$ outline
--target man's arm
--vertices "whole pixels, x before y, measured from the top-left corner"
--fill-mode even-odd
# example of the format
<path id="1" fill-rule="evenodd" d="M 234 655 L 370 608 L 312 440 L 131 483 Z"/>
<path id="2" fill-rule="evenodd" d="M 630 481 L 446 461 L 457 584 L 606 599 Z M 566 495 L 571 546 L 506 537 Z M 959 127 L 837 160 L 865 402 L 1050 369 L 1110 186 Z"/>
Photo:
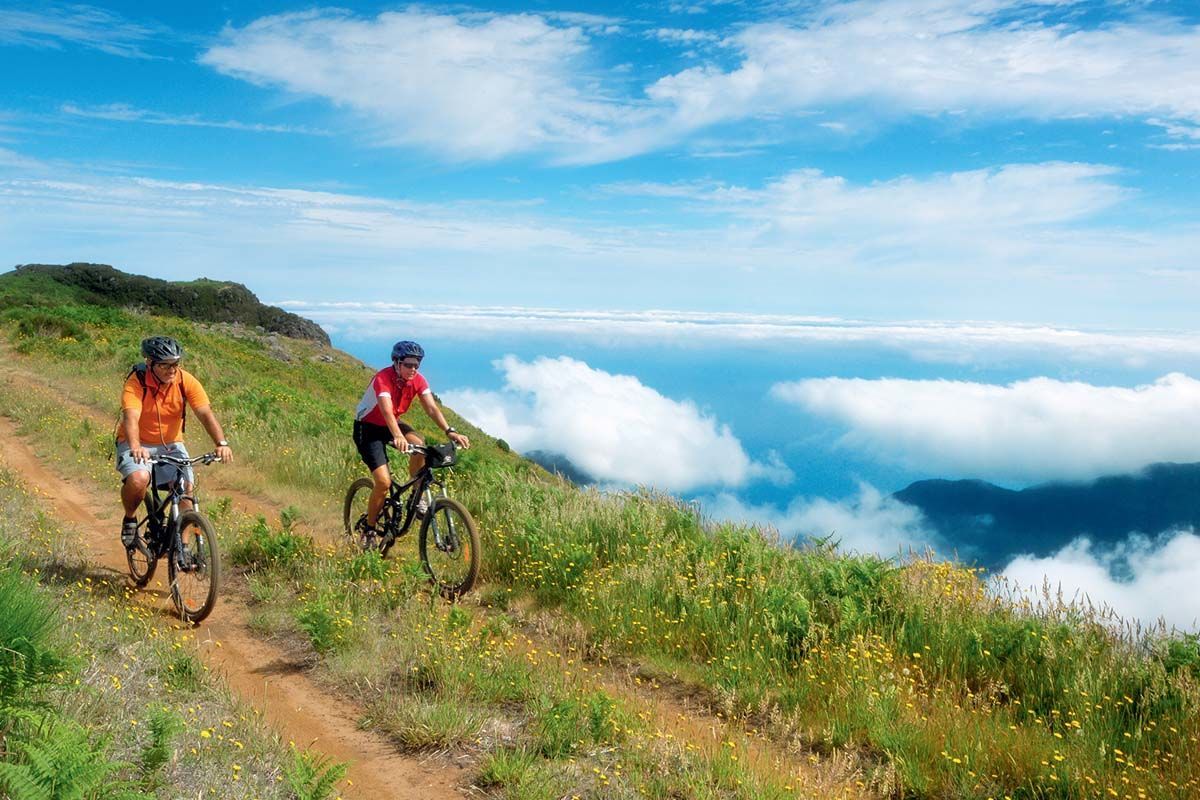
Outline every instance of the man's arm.
<path id="1" fill-rule="evenodd" d="M 466 449 L 470 447 L 469 439 L 464 435 L 451 430 L 441 410 L 434 399 L 432 392 L 425 392 L 418 395 L 422 406 L 427 414 L 447 435 L 453 441 L 461 448 Z"/>
<path id="2" fill-rule="evenodd" d="M 149 452 L 140 444 L 140 422 L 141 408 L 123 408 L 122 413 L 122 424 L 124 428 L 126 441 L 129 445 L 131 454 L 136 463 L 144 463 L 150 458 Z"/>
<path id="3" fill-rule="evenodd" d="M 223 430 L 210 405 L 204 405 L 198 407 L 194 407 L 194 411 L 210 437 L 216 446 L 216 453 L 223 463 L 232 463 L 233 459 L 232 449 L 227 445 L 219 444 L 226 440 Z"/>

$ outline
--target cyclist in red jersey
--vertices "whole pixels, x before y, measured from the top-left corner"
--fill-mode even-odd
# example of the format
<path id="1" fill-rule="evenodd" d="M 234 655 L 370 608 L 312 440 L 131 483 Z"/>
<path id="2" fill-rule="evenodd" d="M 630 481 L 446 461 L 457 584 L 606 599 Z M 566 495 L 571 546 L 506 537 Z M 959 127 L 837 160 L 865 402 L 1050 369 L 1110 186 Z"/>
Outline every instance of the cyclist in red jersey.
<path id="1" fill-rule="evenodd" d="M 424 349 L 414 341 L 399 341 L 392 348 L 392 365 L 382 369 L 373 376 L 356 410 L 353 437 L 360 456 L 371 472 L 374 483 L 368 506 L 367 523 L 373 529 L 390 486 L 391 480 L 386 451 L 388 442 L 402 450 L 409 443 L 421 445 L 425 442 L 410 425 L 398 418 L 410 408 L 413 399 L 418 399 L 425 412 L 459 448 L 467 449 L 470 445 L 469 439 L 448 424 L 425 378 L 418 371 L 424 356 Z M 414 477 L 424 465 L 424 455 L 410 454 L 409 473 Z M 424 514 L 426 501 L 423 497 L 417 509 L 418 514 Z"/>

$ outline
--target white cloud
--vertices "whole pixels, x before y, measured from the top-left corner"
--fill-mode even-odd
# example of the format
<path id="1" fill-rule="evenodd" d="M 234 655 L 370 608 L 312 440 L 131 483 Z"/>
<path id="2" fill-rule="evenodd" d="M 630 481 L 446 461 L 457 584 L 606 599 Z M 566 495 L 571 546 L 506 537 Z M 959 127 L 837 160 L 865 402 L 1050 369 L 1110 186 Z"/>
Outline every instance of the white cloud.
<path id="1" fill-rule="evenodd" d="M 46 168 L 45 163 L 29 157 L 7 148 L 0 147 L 0 167 L 23 171 L 30 170 L 41 170 Z"/>
<path id="2" fill-rule="evenodd" d="M 809 168 L 790 172 L 759 189 L 698 183 L 660 184 L 644 182 L 617 183 L 604 188 L 613 193 L 687 199 L 716 211 L 743 217 L 769 227 L 775 235 L 793 239 L 816 236 L 889 235 L 889 241 L 924 242 L 933 234 L 943 244 L 948 241 L 967 242 L 984 233 L 991 236 L 1008 235 L 1016 228 L 1033 230 L 1082 220 L 1112 207 L 1131 194 L 1110 179 L 1119 171 L 1106 165 L 1049 162 L 1038 164 L 1011 164 L 995 168 L 938 174 L 924 179 L 905 177 L 862 185 Z"/>
<path id="3" fill-rule="evenodd" d="M 312 135 L 328 135 L 328 132 L 310 128 L 305 126 L 275 125 L 256 123 L 247 123 L 234 120 L 208 120 L 195 115 L 175 115 L 137 108 L 121 103 L 90 107 L 68 103 L 61 106 L 61 111 L 69 115 L 93 119 L 127 122 L 140 122 L 160 125 L 213 128 L 253 132 L 293 133 Z"/>
<path id="4" fill-rule="evenodd" d="M 753 463 L 729 428 L 688 400 L 676 401 L 641 383 L 636 377 L 610 374 L 568 357 L 536 359 L 527 363 L 509 355 L 495 364 L 504 373 L 505 387 L 502 392 L 448 391 L 442 395 L 450 406 L 490 434 L 504 439 L 519 451 L 542 450 L 560 454 L 594 478 L 605 483 L 648 486 L 681 492 L 712 485 L 739 486 L 754 478 L 780 479 L 781 464 L 776 457 L 765 466 Z"/>
<path id="5" fill-rule="evenodd" d="M 525 14 L 448 16 L 414 8 L 366 19 L 337 11 L 313 11 L 264 17 L 242 28 L 226 28 L 221 42 L 203 54 L 201 61 L 225 73 L 263 85 L 280 87 L 295 93 L 323 97 L 368 119 L 381 143 L 421 146 L 457 159 L 480 159 L 586 143 L 601 136 L 600 127 L 612 120 L 615 111 L 601 94 L 586 87 L 586 32 L 576 24 L 565 27 L 539 16 Z"/>
<path id="6" fill-rule="evenodd" d="M 1188 126 L 1200 122 L 1200 29 L 1166 17 L 1128 16 L 1085 28 L 1065 3 L 1018 0 L 855 0 L 740 28 L 732 33 L 663 27 L 580 14 L 445 14 L 414 7 L 369 18 L 330 9 L 263 17 L 241 28 L 229 27 L 200 60 L 222 72 L 262 85 L 319 97 L 358 113 L 379 143 L 422 146 L 452 159 L 487 159 L 541 152 L 562 163 L 590 163 L 624 158 L 678 143 L 709 126 L 734 121 L 827 114 L 860 105 L 875 118 L 952 115 L 961 120 L 1022 117 L 1036 120 L 1139 116 L 1163 127 L 1169 137 L 1187 136 Z M 616 78 L 595 38 L 632 33 L 686 46 L 720 46 L 722 58 L 637 86 Z M 815 123 L 845 136 L 839 122 L 818 119 Z M 730 70 L 720 65 L 730 51 L 740 63 Z"/>
<path id="7" fill-rule="evenodd" d="M 1153 541 L 1137 535 L 1110 550 L 1101 550 L 1085 538 L 1077 540 L 1049 558 L 1022 556 L 1014 559 L 1001 573 L 1007 581 L 1000 590 L 1019 588 L 1027 597 L 1038 598 L 1044 585 L 1056 596 L 1060 593 L 1064 600 L 1110 609 L 1127 622 L 1138 621 L 1144 626 L 1152 625 L 1160 619 L 1182 631 L 1197 631 L 1200 620 L 1200 592 L 1195 591 L 1200 582 L 1200 537 L 1193 531 L 1178 531 Z M 1120 579 L 1114 578 L 1114 572 L 1125 575 Z"/>
<path id="8" fill-rule="evenodd" d="M 825 378 L 779 384 L 772 388 L 773 396 L 848 426 L 843 444 L 932 473 L 1022 482 L 1051 479 L 1085 479 L 1107 474 L 1129 472 L 1158 461 L 1200 462 L 1200 427 L 1195 425 L 1196 408 L 1200 408 L 1200 382 L 1183 374 L 1169 374 L 1150 384 L 1130 388 L 1092 385 L 1041 378 L 1020 381 L 1004 386 L 947 380 L 855 379 Z"/>
<path id="9" fill-rule="evenodd" d="M 860 484 L 858 497 L 840 501 L 798 498 L 784 510 L 773 506 L 748 504 L 731 494 L 723 493 L 701 500 L 705 515 L 717 521 L 726 520 L 766 525 L 778 531 L 785 540 L 832 537 L 845 552 L 874 553 L 887 557 L 906 555 L 911 551 L 922 552 L 926 547 L 939 547 L 939 536 L 929 529 L 919 509 L 884 495 L 872 486 Z"/>
<path id="10" fill-rule="evenodd" d="M 1035 119 L 1141 115 L 1200 123 L 1200 29 L 1172 19 L 1143 16 L 1088 28 L 1071 21 L 1047 22 L 1047 12 L 1074 4 L 1015 0 L 859 0 L 825 4 L 800 20 L 755 24 L 733 35 L 727 44 L 739 50 L 743 61 L 729 72 L 708 64 L 662 78 L 646 90 L 649 98 L 675 109 L 675 127 L 692 129 L 726 120 L 866 103 L 882 116 L 964 114 L 980 116 L 1002 114 Z"/>
<path id="11" fill-rule="evenodd" d="M 657 40 L 670 43 L 691 46 L 719 41 L 720 37 L 713 32 L 693 29 L 667 28 L 658 28 L 651 31 L 650 35 Z"/>
<path id="12" fill-rule="evenodd" d="M 384 258 L 384 253 L 432 248 L 477 252 L 516 251 L 527 253 L 541 247 L 587 249 L 587 240 L 565 229 L 556 228 L 525 217 L 518 209 L 490 205 L 485 208 L 418 203 L 334 192 L 157 180 L 149 178 L 108 178 L 97 180 L 83 175 L 43 180 L 0 180 L 0 205 L 9 204 L 38 218 L 72 217 L 73 227 L 91 227 L 112 232 L 127 230 L 143 232 L 146 238 L 180 234 L 215 235 L 247 245 L 274 240 L 273 248 L 285 241 L 324 248 L 330 254 L 353 244 L 355 253 Z"/>
<path id="13" fill-rule="evenodd" d="M 136 58 L 152 58 L 145 48 L 162 37 L 163 32 L 159 26 L 131 22 L 112 12 L 99 8 L 83 5 L 60 6 L 48 5 L 37 11 L 28 11 L 13 9 L 0 9 L 0 44 L 60 49 L 65 42 L 91 48 L 116 56 Z"/>

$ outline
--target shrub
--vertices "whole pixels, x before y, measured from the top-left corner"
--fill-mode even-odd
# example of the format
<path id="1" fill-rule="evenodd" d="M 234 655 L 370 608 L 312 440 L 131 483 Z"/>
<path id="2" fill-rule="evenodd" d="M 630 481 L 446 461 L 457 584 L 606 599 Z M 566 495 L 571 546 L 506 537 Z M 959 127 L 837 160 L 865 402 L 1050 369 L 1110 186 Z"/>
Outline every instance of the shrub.
<path id="1" fill-rule="evenodd" d="M 250 568 L 266 568 L 279 569 L 289 572 L 297 572 L 315 559 L 315 547 L 311 537 L 299 535 L 288 530 L 272 531 L 264 518 L 260 515 L 248 534 L 236 540 L 230 550 L 230 557 L 234 564 Z"/>

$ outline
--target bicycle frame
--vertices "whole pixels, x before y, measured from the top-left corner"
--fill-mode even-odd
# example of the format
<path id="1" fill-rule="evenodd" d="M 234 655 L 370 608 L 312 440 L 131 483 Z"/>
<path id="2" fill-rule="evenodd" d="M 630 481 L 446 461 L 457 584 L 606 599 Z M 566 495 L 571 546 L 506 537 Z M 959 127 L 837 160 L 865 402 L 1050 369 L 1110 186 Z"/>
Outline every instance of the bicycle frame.
<path id="1" fill-rule="evenodd" d="M 442 496 L 446 496 L 446 489 L 441 480 L 434 474 L 432 469 L 426 466 L 421 469 L 418 474 L 402 484 L 393 476 L 388 494 L 380 511 L 380 517 L 384 522 L 382 529 L 396 539 L 407 533 L 416 517 L 416 507 L 420 497 L 434 486 L 438 487 Z M 403 513 L 403 524 L 397 524 L 398 513 Z M 409 489 L 414 489 L 405 502 L 405 496 Z"/>
<path id="2" fill-rule="evenodd" d="M 185 475 L 182 464 L 169 459 L 161 459 L 151 464 L 151 478 L 149 490 L 151 505 L 146 518 L 147 534 L 144 539 L 150 549 L 149 555 L 156 560 L 162 558 L 170 549 L 174 549 L 176 558 L 180 559 L 184 558 L 183 543 L 178 531 L 178 522 L 183 501 L 190 501 L 192 508 L 199 511 L 199 504 L 194 495 L 187 493 Z M 165 488 L 158 485 L 157 475 L 160 462 L 176 467 L 178 471 L 176 476 Z M 164 521 L 164 512 L 169 512 L 169 518 Z"/>

